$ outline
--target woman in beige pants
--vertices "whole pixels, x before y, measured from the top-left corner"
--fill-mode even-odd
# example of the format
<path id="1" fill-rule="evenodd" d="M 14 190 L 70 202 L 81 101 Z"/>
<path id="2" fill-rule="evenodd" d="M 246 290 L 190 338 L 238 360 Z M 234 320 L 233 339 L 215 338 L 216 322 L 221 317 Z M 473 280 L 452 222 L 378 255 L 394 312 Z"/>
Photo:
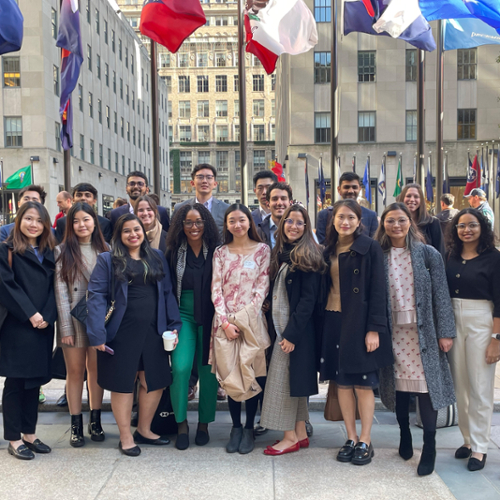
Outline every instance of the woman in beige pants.
<path id="1" fill-rule="evenodd" d="M 456 458 L 469 458 L 468 467 L 470 471 L 480 470 L 485 466 L 494 401 L 494 387 L 495 367 L 500 358 L 500 252 L 495 249 L 493 233 L 485 217 L 475 209 L 467 208 L 457 214 L 451 224 L 451 238 L 450 255 L 446 265 L 447 277 L 454 310 L 457 330 L 457 336 L 449 355 L 449 359 L 456 392 L 459 420 L 458 424 L 464 439 L 464 444 L 455 453 Z"/>

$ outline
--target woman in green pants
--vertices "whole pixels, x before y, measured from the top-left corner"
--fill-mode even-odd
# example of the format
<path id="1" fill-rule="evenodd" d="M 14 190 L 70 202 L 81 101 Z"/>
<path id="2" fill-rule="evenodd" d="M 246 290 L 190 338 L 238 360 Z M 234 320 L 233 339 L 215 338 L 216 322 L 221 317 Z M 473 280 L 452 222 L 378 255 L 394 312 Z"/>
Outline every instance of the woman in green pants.
<path id="1" fill-rule="evenodd" d="M 212 263 L 214 250 L 219 243 L 219 234 L 215 222 L 207 208 L 199 203 L 185 205 L 176 210 L 168 232 L 167 243 L 167 260 L 170 266 L 173 285 L 179 305 L 183 325 L 179 335 L 179 342 L 171 357 L 173 382 L 170 388 L 172 405 L 178 426 L 178 434 L 176 442 L 176 449 L 183 450 L 189 448 L 189 429 L 187 419 L 188 391 L 189 381 L 195 354 L 197 361 L 200 387 L 199 400 L 199 421 L 195 441 L 198 446 L 206 445 L 209 441 L 208 424 L 215 420 L 218 383 L 208 364 L 212 321 L 214 314 L 214 307 L 211 300 Z"/>

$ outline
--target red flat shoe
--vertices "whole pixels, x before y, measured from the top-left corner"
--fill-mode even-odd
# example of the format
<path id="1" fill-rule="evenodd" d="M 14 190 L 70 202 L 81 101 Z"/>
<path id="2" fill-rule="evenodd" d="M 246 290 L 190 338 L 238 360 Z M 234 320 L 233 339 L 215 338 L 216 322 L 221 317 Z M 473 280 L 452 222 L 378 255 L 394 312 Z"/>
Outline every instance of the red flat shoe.
<path id="1" fill-rule="evenodd" d="M 309 438 L 306 438 L 298 442 L 300 448 L 308 448 L 310 444 Z"/>
<path id="2" fill-rule="evenodd" d="M 265 448 L 271 448 L 280 442 L 280 440 L 276 440 L 272 445 L 269 445 Z"/>
<path id="3" fill-rule="evenodd" d="M 264 454 L 266 455 L 275 456 L 283 455 L 289 453 L 296 452 L 300 450 L 300 445 L 297 441 L 297 443 L 283 450 L 277 450 L 273 448 L 269 448 L 269 447 L 264 450 Z"/>

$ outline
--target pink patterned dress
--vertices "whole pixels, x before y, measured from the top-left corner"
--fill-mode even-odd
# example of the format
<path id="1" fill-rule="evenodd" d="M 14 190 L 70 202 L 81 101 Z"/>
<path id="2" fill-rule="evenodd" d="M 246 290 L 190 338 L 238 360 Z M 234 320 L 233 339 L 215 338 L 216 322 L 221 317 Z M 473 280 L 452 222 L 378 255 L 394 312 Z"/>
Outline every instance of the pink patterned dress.
<path id="1" fill-rule="evenodd" d="M 428 393 L 423 366 L 421 361 L 414 290 L 413 271 L 410 251 L 405 248 L 398 248 L 392 247 L 389 258 L 389 279 L 393 329 L 392 333 L 393 351 L 395 360 L 394 369 L 396 390 L 406 392 Z"/>

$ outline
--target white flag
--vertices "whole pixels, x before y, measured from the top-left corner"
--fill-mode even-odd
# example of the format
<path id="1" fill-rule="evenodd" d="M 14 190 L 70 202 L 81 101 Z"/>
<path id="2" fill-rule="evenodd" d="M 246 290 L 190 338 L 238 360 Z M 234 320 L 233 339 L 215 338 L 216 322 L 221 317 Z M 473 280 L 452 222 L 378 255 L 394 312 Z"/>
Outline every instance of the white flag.
<path id="1" fill-rule="evenodd" d="M 393 38 L 397 38 L 422 14 L 419 5 L 418 0 L 392 0 L 376 23 L 373 25 L 373 29 L 378 33 L 385 31 Z"/>
<path id="2" fill-rule="evenodd" d="M 385 159 L 384 159 L 381 166 L 378 182 L 378 190 L 381 196 L 382 196 L 382 200 L 385 207 L 386 201 L 386 185 L 385 164 Z"/>

